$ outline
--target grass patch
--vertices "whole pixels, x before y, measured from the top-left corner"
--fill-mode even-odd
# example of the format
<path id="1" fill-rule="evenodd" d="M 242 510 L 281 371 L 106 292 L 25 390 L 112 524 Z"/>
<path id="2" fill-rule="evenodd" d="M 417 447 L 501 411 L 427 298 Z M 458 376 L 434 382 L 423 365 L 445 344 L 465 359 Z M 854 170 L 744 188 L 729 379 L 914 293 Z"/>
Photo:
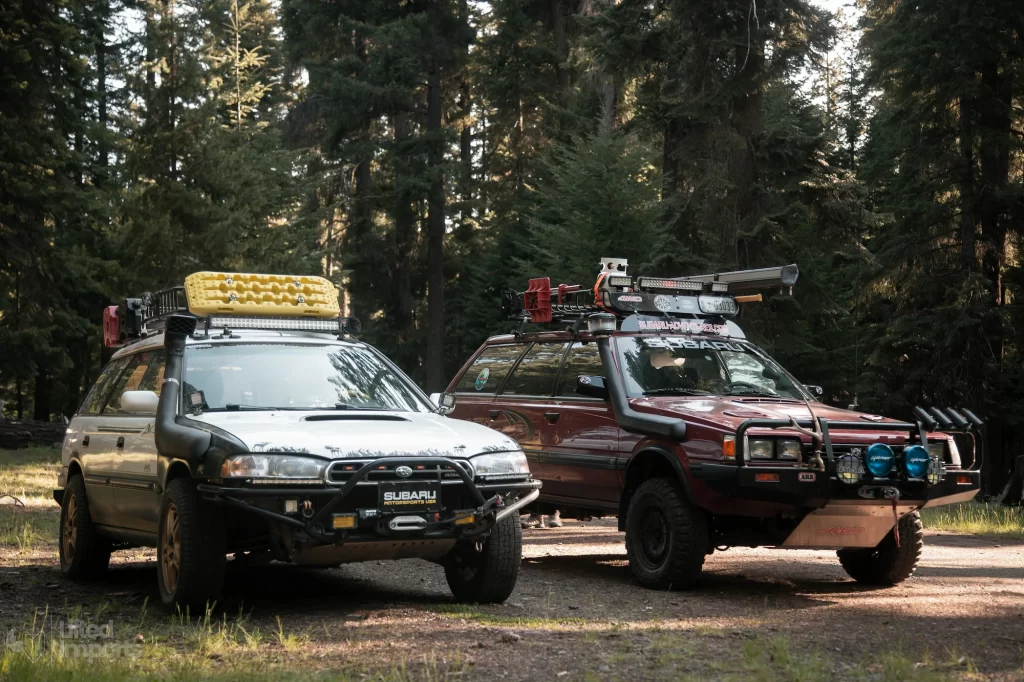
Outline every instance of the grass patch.
<path id="1" fill-rule="evenodd" d="M 56 506 L 52 508 L 24 507 L 11 504 L 0 504 L 0 547 L 16 549 L 26 551 L 42 547 L 56 547 L 60 515 L 60 510 Z"/>
<path id="2" fill-rule="evenodd" d="M 58 448 L 29 448 L 18 450 L 0 450 L 0 495 L 13 495 L 24 502 L 55 505 L 52 499 L 52 491 L 56 486 L 61 464 L 61 454 Z M 0 500 L 0 504 L 11 500 Z"/>
<path id="3" fill-rule="evenodd" d="M 576 627 L 588 624 L 586 619 L 575 617 L 553 618 L 508 616 L 485 613 L 471 606 L 456 604 L 445 604 L 426 607 L 430 610 L 448 618 L 466 620 L 477 623 L 494 626 L 517 627 L 528 629 L 551 629 L 557 627 L 572 626 Z"/>
<path id="4" fill-rule="evenodd" d="M 1024 539 L 1024 507 L 1011 507 L 985 503 L 972 502 L 961 504 L 922 509 L 922 519 L 925 527 L 934 530 L 959 533 L 997 536 Z"/>

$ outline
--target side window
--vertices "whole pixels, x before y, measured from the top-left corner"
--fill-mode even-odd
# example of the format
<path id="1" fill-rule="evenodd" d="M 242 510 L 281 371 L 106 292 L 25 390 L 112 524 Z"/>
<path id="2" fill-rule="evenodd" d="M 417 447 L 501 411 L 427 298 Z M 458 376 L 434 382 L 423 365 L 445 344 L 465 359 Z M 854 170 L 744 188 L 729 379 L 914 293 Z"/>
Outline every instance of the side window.
<path id="1" fill-rule="evenodd" d="M 481 353 L 460 379 L 455 388 L 456 392 L 467 393 L 494 394 L 523 350 L 523 345 L 510 344 L 510 345 L 491 346 L 485 349 Z"/>
<path id="2" fill-rule="evenodd" d="M 527 352 L 509 379 L 502 394 L 549 396 L 553 393 L 556 376 L 567 344 L 563 343 L 535 343 Z"/>
<path id="3" fill-rule="evenodd" d="M 120 400 L 123 392 L 133 390 L 140 390 L 149 372 L 150 365 L 157 355 L 157 351 L 150 351 L 129 356 L 127 367 L 120 377 L 110 394 L 103 412 L 104 415 L 121 414 L 127 414 L 120 406 Z"/>
<path id="4" fill-rule="evenodd" d="M 137 390 L 146 390 L 153 391 L 159 396 L 161 393 L 164 375 L 164 352 L 162 350 L 153 352 L 147 369 Z"/>
<path id="5" fill-rule="evenodd" d="M 570 350 L 560 376 L 556 396 L 581 397 L 575 392 L 578 376 L 604 376 L 604 371 L 596 343 L 592 342 L 587 343 L 575 342 Z"/>
<path id="6" fill-rule="evenodd" d="M 103 369 L 84 400 L 78 414 L 99 415 L 112 384 L 117 378 L 127 363 L 124 357 L 111 362 Z"/>

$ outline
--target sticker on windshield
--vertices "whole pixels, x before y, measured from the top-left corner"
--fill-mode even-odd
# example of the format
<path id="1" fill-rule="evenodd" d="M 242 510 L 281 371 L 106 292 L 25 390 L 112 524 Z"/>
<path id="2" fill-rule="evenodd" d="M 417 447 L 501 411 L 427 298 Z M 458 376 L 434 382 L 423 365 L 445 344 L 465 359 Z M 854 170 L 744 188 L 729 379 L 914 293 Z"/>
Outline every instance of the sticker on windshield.
<path id="1" fill-rule="evenodd" d="M 682 348 L 700 350 L 712 350 L 740 352 L 747 352 L 743 346 L 736 343 L 721 341 L 713 341 L 691 337 L 673 336 L 664 336 L 653 338 L 643 338 L 642 343 L 648 348 Z"/>
<path id="2" fill-rule="evenodd" d="M 727 325 L 710 323 L 698 320 L 665 319 L 645 320 L 638 320 L 639 331 L 666 331 L 685 332 L 697 334 L 703 334 L 725 335 L 729 333 Z"/>
<path id="3" fill-rule="evenodd" d="M 487 383 L 489 379 L 489 368 L 484 368 L 479 374 L 476 379 L 474 385 L 476 390 L 479 391 L 483 390 Z"/>

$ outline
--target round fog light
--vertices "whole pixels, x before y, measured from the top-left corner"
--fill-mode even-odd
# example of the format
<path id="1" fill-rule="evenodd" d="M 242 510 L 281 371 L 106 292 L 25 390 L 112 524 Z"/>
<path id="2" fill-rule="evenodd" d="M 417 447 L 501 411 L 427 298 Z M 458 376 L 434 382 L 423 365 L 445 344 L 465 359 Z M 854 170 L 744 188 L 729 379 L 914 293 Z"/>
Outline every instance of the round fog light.
<path id="1" fill-rule="evenodd" d="M 931 458 L 928 466 L 927 475 L 927 482 L 932 485 L 938 484 L 944 476 L 944 464 L 941 458 L 937 456 Z"/>
<path id="2" fill-rule="evenodd" d="M 859 482 L 864 472 L 862 463 L 858 454 L 844 454 L 838 460 L 836 464 L 836 471 L 837 477 L 842 483 L 851 484 L 855 484 Z"/>
<path id="3" fill-rule="evenodd" d="M 904 450 L 903 459 L 903 466 L 906 473 L 909 478 L 921 478 L 925 476 L 928 471 L 931 460 L 930 454 L 926 448 L 921 445 L 912 445 Z"/>
<path id="4" fill-rule="evenodd" d="M 891 447 L 883 443 L 875 443 L 868 448 L 865 458 L 868 470 L 877 478 L 888 477 L 892 470 L 895 458 L 894 453 Z"/>

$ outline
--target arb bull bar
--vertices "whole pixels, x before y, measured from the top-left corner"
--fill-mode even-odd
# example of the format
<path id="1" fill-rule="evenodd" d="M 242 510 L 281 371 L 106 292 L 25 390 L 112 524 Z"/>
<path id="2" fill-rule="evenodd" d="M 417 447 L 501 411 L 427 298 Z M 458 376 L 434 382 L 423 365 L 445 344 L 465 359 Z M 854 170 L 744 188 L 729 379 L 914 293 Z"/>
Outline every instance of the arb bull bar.
<path id="1" fill-rule="evenodd" d="M 197 487 L 207 498 L 257 515 L 303 532 L 311 538 L 325 544 L 344 544 L 348 539 L 346 530 L 338 529 L 324 530 L 325 524 L 330 525 L 331 514 L 341 506 L 361 482 L 365 481 L 371 473 L 383 467 L 406 465 L 439 466 L 438 482 L 444 483 L 441 472 L 450 470 L 459 476 L 477 505 L 473 510 L 466 510 L 455 516 L 430 522 L 410 536 L 417 539 L 468 538 L 486 534 L 497 523 L 533 501 L 540 495 L 541 482 L 533 480 L 513 482 L 476 483 L 467 471 L 455 460 L 443 457 L 395 457 L 379 458 L 367 463 L 350 475 L 347 481 L 339 487 L 332 487 L 326 483 L 321 487 L 284 485 L 268 488 L 238 487 L 201 483 Z M 309 519 L 302 520 L 255 505 L 245 499 L 271 498 L 276 497 L 329 498 Z M 529 491 L 509 504 L 496 492 L 511 490 Z M 459 526 L 455 523 L 470 516 L 479 517 L 480 521 L 472 525 Z M 494 493 L 488 498 L 484 493 Z M 369 539 L 379 540 L 378 536 Z"/>

